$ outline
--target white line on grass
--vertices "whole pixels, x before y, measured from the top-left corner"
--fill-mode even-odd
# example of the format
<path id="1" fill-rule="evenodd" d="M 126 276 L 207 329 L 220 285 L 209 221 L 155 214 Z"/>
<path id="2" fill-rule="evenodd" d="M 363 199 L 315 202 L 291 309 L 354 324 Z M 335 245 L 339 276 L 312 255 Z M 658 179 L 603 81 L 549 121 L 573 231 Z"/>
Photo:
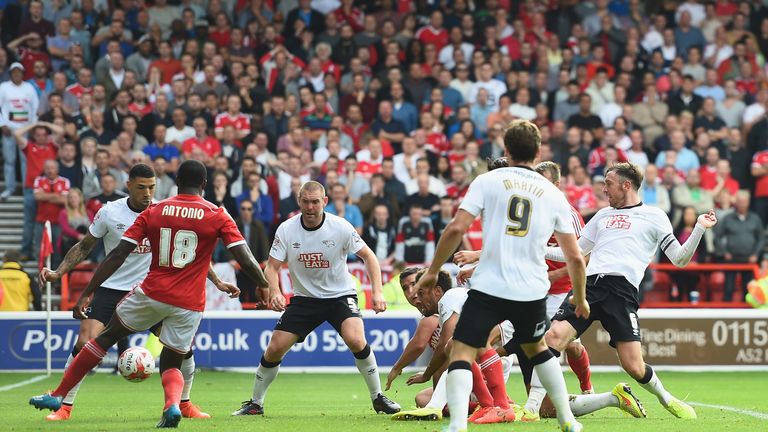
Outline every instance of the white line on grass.
<path id="1" fill-rule="evenodd" d="M 17 383 L 4 386 L 0 387 L 0 392 L 4 392 L 10 390 L 40 381 L 49 377 L 46 375 L 40 375 Z"/>
<path id="2" fill-rule="evenodd" d="M 690 405 L 702 407 L 707 408 L 718 409 L 722 410 L 736 413 L 749 416 L 763 420 L 768 420 L 768 414 L 749 410 L 747 410 L 729 406 L 708 404 L 704 403 L 693 402 L 689 402 Z"/>

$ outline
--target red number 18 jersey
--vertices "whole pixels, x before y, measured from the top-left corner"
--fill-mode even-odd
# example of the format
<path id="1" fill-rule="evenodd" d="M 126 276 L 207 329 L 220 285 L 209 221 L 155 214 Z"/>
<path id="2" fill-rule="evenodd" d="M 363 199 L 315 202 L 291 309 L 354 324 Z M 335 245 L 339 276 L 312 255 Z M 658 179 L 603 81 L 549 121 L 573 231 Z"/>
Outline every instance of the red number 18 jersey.
<path id="1" fill-rule="evenodd" d="M 122 239 L 137 244 L 147 237 L 151 245 L 152 257 L 149 274 L 140 284 L 145 294 L 154 300 L 193 311 L 203 311 L 205 307 L 205 282 L 214 249 L 220 237 L 228 248 L 246 243 L 231 216 L 224 210 L 196 195 L 178 195 L 151 206 L 141 213 L 131 227 L 125 233 Z"/>

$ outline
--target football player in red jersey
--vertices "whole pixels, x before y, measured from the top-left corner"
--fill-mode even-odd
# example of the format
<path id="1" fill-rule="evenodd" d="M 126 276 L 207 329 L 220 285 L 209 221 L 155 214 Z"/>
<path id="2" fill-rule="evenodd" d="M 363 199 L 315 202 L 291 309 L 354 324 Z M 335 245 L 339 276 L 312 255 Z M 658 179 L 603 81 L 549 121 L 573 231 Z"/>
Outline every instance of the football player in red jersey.
<path id="1" fill-rule="evenodd" d="M 31 398 L 29 403 L 39 409 L 59 410 L 64 395 L 101 361 L 110 347 L 123 337 L 147 329 L 159 321 L 164 321 L 159 338 L 164 347 L 160 359 L 160 367 L 165 395 L 165 406 L 158 427 L 176 427 L 181 419 L 179 406 L 183 383 L 180 367 L 184 357 L 190 349 L 205 306 L 205 282 L 213 251 L 220 237 L 246 273 L 261 287 L 267 287 L 268 283 L 231 216 L 223 209 L 209 203 L 201 197 L 206 184 L 206 168 L 200 161 L 188 160 L 181 164 L 177 177 L 178 195 L 151 206 L 139 215 L 135 222 L 125 233 L 119 244 L 100 265 L 83 294 L 87 296 L 117 270 L 128 255 L 143 239 L 148 238 L 152 249 L 152 259 L 149 274 L 135 289 L 120 302 L 107 327 L 100 335 L 86 344 L 66 371 L 59 386 L 52 392 Z M 239 288 L 226 283 L 219 288 L 234 297 L 239 296 Z"/>

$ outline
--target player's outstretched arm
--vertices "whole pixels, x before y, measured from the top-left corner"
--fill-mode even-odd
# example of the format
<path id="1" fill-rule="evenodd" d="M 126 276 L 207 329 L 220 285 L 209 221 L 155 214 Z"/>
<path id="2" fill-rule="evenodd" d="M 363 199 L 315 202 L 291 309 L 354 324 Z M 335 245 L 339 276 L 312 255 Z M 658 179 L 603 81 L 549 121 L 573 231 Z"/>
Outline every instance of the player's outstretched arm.
<path id="1" fill-rule="evenodd" d="M 388 376 L 385 390 L 389 390 L 393 381 L 402 373 L 402 369 L 415 362 L 424 351 L 428 345 L 432 335 L 439 325 L 438 319 L 435 315 L 421 319 L 415 331 L 414 335 L 405 347 L 401 355 L 393 366 Z"/>
<path id="2" fill-rule="evenodd" d="M 85 309 L 90 300 L 92 293 L 108 279 L 124 262 L 129 255 L 136 247 L 135 243 L 123 239 L 107 256 L 95 272 L 92 278 L 78 300 L 73 310 L 73 314 L 76 319 L 88 319 L 85 313 Z"/>
<path id="3" fill-rule="evenodd" d="M 717 223 L 717 219 L 713 209 L 707 213 L 703 214 L 698 217 L 697 222 L 690 236 L 682 246 L 670 231 L 662 240 L 660 246 L 672 263 L 678 267 L 686 266 L 690 261 L 697 249 L 701 239 L 707 229 L 714 227 Z"/>
<path id="4" fill-rule="evenodd" d="M 89 255 L 97 244 L 99 239 L 95 237 L 88 231 L 82 240 L 81 240 L 69 250 L 56 270 L 54 271 L 44 267 L 39 274 L 38 278 L 41 288 L 47 282 L 54 282 L 60 280 L 61 277 L 69 272 Z"/>
<path id="5" fill-rule="evenodd" d="M 281 311 L 285 309 L 285 298 L 281 291 L 278 278 L 280 268 L 283 264 L 283 261 L 278 260 L 271 256 L 270 255 L 265 270 L 265 276 L 268 283 L 268 297 L 264 301 L 267 307 L 276 311 Z"/>
<path id="6" fill-rule="evenodd" d="M 262 288 L 268 286 L 268 282 L 258 263 L 252 254 L 249 248 L 246 244 L 240 244 L 229 249 L 235 259 L 249 278 L 256 282 L 257 286 Z"/>
<path id="7" fill-rule="evenodd" d="M 564 254 L 569 275 L 571 279 L 573 296 L 571 300 L 576 307 L 576 315 L 584 318 L 588 318 L 590 311 L 589 305 L 586 299 L 586 271 L 584 258 L 575 234 L 571 233 L 566 234 L 564 233 L 555 232 L 555 237 Z"/>
<path id="8" fill-rule="evenodd" d="M 423 383 L 429 381 L 432 377 L 448 360 L 448 352 L 447 345 L 452 339 L 457 322 L 460 315 L 454 312 L 449 319 L 445 321 L 442 327 L 439 341 L 431 359 L 427 367 L 424 372 L 413 375 L 407 381 L 408 385 Z"/>
<path id="9" fill-rule="evenodd" d="M 223 292 L 229 294 L 230 298 L 237 298 L 240 294 L 240 289 L 235 285 L 221 280 L 214 270 L 213 263 L 210 263 L 208 272 L 207 277 L 214 285 L 218 289 Z"/>
<path id="10" fill-rule="evenodd" d="M 547 260 L 559 262 L 567 262 L 565 255 L 561 246 L 559 247 L 547 247 L 545 257 Z M 594 242 L 590 241 L 583 236 L 578 239 L 578 246 L 581 252 L 581 256 L 587 256 L 592 250 L 594 246 Z"/>
<path id="11" fill-rule="evenodd" d="M 463 251 L 456 252 L 453 257 L 454 262 L 460 267 L 469 264 L 473 264 L 479 261 L 482 250 L 475 251 L 469 250 L 461 250 Z"/>
<path id="12" fill-rule="evenodd" d="M 373 308 L 376 313 L 384 312 L 387 306 L 382 291 L 382 286 L 381 269 L 377 257 L 368 246 L 364 246 L 355 254 L 363 260 L 365 268 L 371 282 L 372 294 L 372 304 Z"/>
<path id="13" fill-rule="evenodd" d="M 430 289 L 435 286 L 437 279 L 437 275 L 441 268 L 443 263 L 446 263 L 452 256 L 457 247 L 461 244 L 464 234 L 475 219 L 475 216 L 463 209 L 459 209 L 454 218 L 446 227 L 438 242 L 432 262 L 426 273 L 422 275 L 416 287 L 423 286 Z"/>

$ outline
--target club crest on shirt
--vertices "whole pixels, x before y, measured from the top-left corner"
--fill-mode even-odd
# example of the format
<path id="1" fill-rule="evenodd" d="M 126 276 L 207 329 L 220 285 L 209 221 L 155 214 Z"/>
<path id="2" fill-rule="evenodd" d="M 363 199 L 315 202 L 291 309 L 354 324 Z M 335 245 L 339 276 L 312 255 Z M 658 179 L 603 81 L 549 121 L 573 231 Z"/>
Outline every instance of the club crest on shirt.
<path id="1" fill-rule="evenodd" d="M 628 229 L 631 227 L 631 223 L 629 220 L 629 215 L 613 215 L 608 218 L 606 224 L 606 228 L 617 229 Z"/>
<path id="2" fill-rule="evenodd" d="M 279 247 L 281 243 L 278 237 L 276 236 L 273 241 L 272 248 L 273 249 L 275 249 Z"/>
<path id="3" fill-rule="evenodd" d="M 334 247 L 335 247 L 335 241 L 333 240 L 323 240 L 322 242 L 325 246 L 329 248 Z"/>
<path id="4" fill-rule="evenodd" d="M 323 260 L 323 253 L 300 253 L 298 256 L 298 261 L 304 263 L 305 268 L 329 268 L 330 264 L 328 260 Z"/>

